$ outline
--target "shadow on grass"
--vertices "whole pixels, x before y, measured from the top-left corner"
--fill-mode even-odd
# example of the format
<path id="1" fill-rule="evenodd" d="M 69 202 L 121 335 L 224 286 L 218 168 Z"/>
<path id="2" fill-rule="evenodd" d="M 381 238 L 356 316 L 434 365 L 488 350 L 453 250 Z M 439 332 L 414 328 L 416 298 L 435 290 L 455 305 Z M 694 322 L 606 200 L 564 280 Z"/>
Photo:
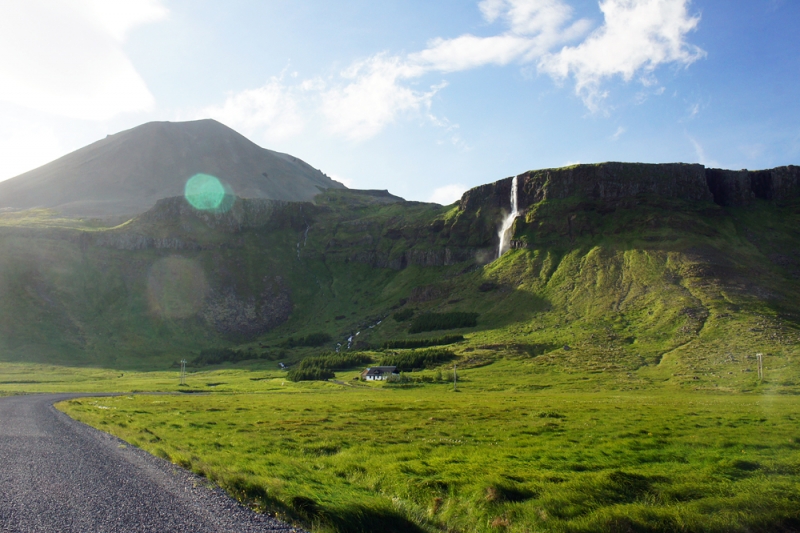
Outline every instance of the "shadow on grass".
<path id="1" fill-rule="evenodd" d="M 393 509 L 383 508 L 369 508 L 362 506 L 352 506 L 342 509 L 320 509 L 319 517 L 321 521 L 331 526 L 340 533 L 364 533 L 380 531 L 386 533 L 421 533 L 425 531 L 401 513 Z"/>
<path id="2" fill-rule="evenodd" d="M 420 533 L 424 531 L 402 514 L 395 510 L 382 507 L 370 508 L 359 505 L 342 508 L 326 508 L 321 506 L 313 499 L 303 496 L 295 496 L 289 501 L 293 514 L 308 524 L 317 523 L 323 524 L 340 533 L 366 533 L 376 531 L 391 533 Z"/>

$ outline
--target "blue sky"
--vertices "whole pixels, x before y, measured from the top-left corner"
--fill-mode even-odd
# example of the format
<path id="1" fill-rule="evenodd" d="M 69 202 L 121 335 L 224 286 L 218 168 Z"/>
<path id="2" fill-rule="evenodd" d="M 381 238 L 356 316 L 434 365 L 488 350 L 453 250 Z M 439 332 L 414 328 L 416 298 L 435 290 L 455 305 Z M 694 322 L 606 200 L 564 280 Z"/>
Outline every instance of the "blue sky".
<path id="1" fill-rule="evenodd" d="M 293 154 L 352 187 L 386 189 L 409 199 L 451 202 L 467 188 L 533 169 L 602 161 L 693 162 L 724 168 L 761 168 L 800 163 L 800 2 L 785 0 L 389 0 L 380 1 L 248 0 L 30 0 L 0 4 L 0 179 L 9 178 L 110 134 L 148 121 L 216 118 L 264 147 Z"/>

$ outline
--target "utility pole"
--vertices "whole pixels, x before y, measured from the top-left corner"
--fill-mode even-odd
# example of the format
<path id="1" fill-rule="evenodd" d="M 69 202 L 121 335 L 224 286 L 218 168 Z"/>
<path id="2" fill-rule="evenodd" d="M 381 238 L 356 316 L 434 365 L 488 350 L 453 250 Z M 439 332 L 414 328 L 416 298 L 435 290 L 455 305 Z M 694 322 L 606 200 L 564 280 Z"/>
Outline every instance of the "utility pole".
<path id="1" fill-rule="evenodd" d="M 183 359 L 179 362 L 181 362 L 180 383 L 182 386 L 186 385 L 186 366 L 187 360 Z"/>
<path id="2" fill-rule="evenodd" d="M 758 366 L 758 373 L 759 381 L 763 381 L 763 355 L 762 353 L 758 353 L 756 354 Z"/>
<path id="3" fill-rule="evenodd" d="M 454 364 L 454 393 L 457 389 L 457 366 L 458 365 Z"/>

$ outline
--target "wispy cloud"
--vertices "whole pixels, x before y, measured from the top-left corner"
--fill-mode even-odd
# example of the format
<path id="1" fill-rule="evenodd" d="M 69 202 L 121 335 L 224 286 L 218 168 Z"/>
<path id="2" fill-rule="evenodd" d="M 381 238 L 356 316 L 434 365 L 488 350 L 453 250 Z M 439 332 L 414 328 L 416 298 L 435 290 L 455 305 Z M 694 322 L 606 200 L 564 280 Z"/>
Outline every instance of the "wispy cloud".
<path id="1" fill-rule="evenodd" d="M 626 128 L 619 126 L 613 135 L 610 137 L 612 141 L 617 141 L 620 137 L 622 135 L 626 132 Z"/>
<path id="2" fill-rule="evenodd" d="M 374 136 L 386 126 L 394 121 L 398 115 L 409 112 L 417 112 L 424 108 L 429 108 L 431 99 L 445 84 L 440 84 L 432 87 L 427 91 L 414 90 L 402 84 L 401 80 L 412 78 L 418 76 L 418 69 L 411 65 L 403 63 L 399 58 L 380 54 L 367 60 L 356 63 L 341 73 L 341 78 L 345 83 L 335 85 L 322 93 L 322 112 L 327 120 L 329 130 L 335 134 L 340 134 L 351 140 L 360 141 Z"/>
<path id="3" fill-rule="evenodd" d="M 313 86 L 311 84 L 292 86 L 284 83 L 284 75 L 272 79 L 262 87 L 229 94 L 224 103 L 218 106 L 211 106 L 201 110 L 198 114 L 199 117 L 210 117 L 232 126 L 249 136 L 257 135 L 267 141 L 276 141 L 295 136 L 304 130 L 307 119 L 303 116 L 300 102 L 305 92 Z"/>
<path id="4" fill-rule="evenodd" d="M 122 44 L 131 30 L 138 26 L 165 19 L 169 13 L 160 0 L 141 0 L 125 2 L 102 0 L 66 0 L 55 2 L 44 0 L 26 0 L 22 2 L 0 2 L 0 100 L 33 109 L 68 117 L 92 120 L 104 120 L 125 112 L 143 111 L 152 108 L 155 100 L 144 82 L 122 49 Z"/>
<path id="5" fill-rule="evenodd" d="M 703 146 L 694 138 L 692 136 L 688 136 L 688 137 L 694 148 L 697 159 L 698 162 L 706 167 L 719 168 L 721 167 L 720 163 L 713 159 L 709 158 Z"/>
<path id="6" fill-rule="evenodd" d="M 449 184 L 435 189 L 431 194 L 428 201 L 444 205 L 449 205 L 460 199 L 463 194 L 467 189 L 467 187 L 461 184 L 455 183 L 457 184 Z"/>
<path id="7" fill-rule="evenodd" d="M 241 95 L 230 95 L 221 108 L 230 107 L 224 115 L 236 125 L 247 127 L 251 122 L 245 115 L 257 116 L 265 124 L 282 124 L 287 122 L 296 126 L 277 129 L 286 133 L 299 132 L 301 120 L 290 119 L 297 92 L 317 97 L 304 99 L 305 113 L 321 117 L 325 131 L 355 142 L 371 138 L 402 116 L 421 115 L 438 122 L 430 111 L 434 96 L 447 85 L 441 79 L 424 89 L 417 86 L 424 77 L 491 66 L 518 65 L 524 68 L 535 68 L 559 82 L 574 78 L 575 90 L 590 110 L 598 111 L 607 93 L 603 83 L 616 76 L 628 83 L 635 78 L 652 93 L 661 94 L 665 88 L 656 86 L 655 69 L 664 64 L 688 65 L 705 56 L 705 52 L 687 42 L 687 36 L 699 24 L 699 16 L 688 14 L 689 0 L 602 0 L 599 5 L 605 20 L 592 31 L 593 23 L 586 19 L 575 19 L 573 8 L 563 0 L 482 0 L 477 6 L 488 23 L 503 25 L 503 30 L 495 35 L 481 36 L 466 34 L 451 39 L 435 38 L 422 50 L 403 55 L 380 53 L 358 61 L 327 79 L 307 80 L 293 87 L 272 81 L 261 89 L 245 91 Z M 288 117 L 280 118 L 274 108 L 279 100 L 289 107 Z"/>

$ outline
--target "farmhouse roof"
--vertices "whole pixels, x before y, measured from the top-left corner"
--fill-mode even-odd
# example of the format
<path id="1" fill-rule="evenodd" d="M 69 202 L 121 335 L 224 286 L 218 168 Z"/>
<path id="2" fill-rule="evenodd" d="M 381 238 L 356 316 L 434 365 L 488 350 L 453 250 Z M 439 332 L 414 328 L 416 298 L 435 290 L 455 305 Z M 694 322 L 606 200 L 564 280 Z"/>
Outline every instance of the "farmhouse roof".
<path id="1" fill-rule="evenodd" d="M 370 367 L 366 369 L 363 373 L 363 375 L 381 375 L 389 373 L 394 373 L 396 369 L 396 366 L 378 366 L 374 367 Z"/>

